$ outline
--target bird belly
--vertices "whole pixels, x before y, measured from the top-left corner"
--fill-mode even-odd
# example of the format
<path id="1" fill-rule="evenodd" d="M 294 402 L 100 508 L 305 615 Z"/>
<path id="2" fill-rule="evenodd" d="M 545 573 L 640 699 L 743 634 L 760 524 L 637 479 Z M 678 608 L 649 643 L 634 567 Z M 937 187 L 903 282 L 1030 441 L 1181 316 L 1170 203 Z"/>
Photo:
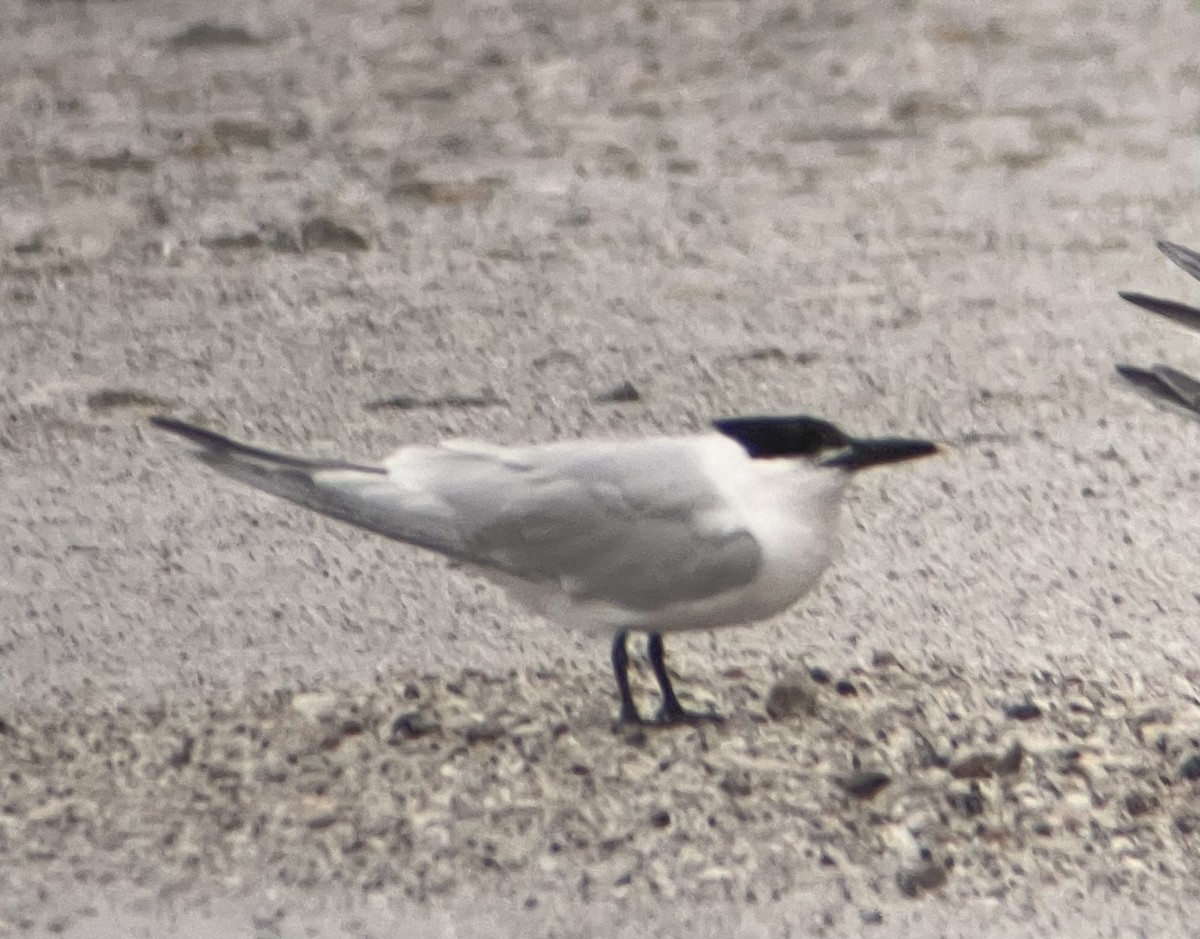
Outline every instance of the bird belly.
<path id="1" fill-rule="evenodd" d="M 528 581 L 481 568 L 475 570 L 504 589 L 511 599 L 540 616 L 567 627 L 589 633 L 608 635 L 622 629 L 638 629 L 665 632 L 710 629 L 760 621 L 787 610 L 818 584 L 834 550 L 829 538 L 805 525 L 801 531 L 794 525 L 757 533 L 763 550 L 762 564 L 755 579 L 743 586 L 703 597 L 648 609 L 631 609 L 606 600 L 574 598 L 554 583 Z"/>

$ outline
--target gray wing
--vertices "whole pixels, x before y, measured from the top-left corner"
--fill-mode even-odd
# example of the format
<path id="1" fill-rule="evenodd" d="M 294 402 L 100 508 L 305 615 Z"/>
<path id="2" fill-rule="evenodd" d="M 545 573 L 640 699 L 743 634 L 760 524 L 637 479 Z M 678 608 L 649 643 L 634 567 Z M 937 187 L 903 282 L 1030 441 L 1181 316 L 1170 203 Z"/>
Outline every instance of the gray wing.
<path id="1" fill-rule="evenodd" d="M 437 475 L 423 487 L 451 510 L 461 558 L 526 580 L 554 583 L 575 599 L 605 601 L 631 610 L 648 611 L 679 602 L 695 600 L 748 584 L 759 571 L 761 548 L 745 526 L 735 523 L 723 500 L 691 458 L 685 441 L 657 440 L 640 442 L 587 443 L 501 451 L 404 451 L 428 460 Z M 398 476 L 406 475 L 403 458 L 388 466 Z"/>
<path id="2" fill-rule="evenodd" d="M 721 518 L 732 519 L 723 501 L 691 459 L 685 442 L 666 440 L 621 443 L 557 445 L 519 449 L 451 446 L 404 448 L 380 466 L 292 457 L 253 447 L 173 419 L 153 418 L 153 424 L 199 444 L 198 458 L 221 473 L 318 512 L 391 538 L 524 580 L 553 583 L 576 599 L 606 601 L 638 612 L 702 598 L 750 583 L 760 564 L 760 548 L 751 534 L 739 523 L 721 524 Z"/>

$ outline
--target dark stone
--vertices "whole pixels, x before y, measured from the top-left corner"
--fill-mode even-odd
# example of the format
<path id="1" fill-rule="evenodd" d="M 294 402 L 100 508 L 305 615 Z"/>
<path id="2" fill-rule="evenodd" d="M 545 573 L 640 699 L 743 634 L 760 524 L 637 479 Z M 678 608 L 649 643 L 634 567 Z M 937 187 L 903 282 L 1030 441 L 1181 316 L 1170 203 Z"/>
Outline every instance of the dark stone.
<path id="1" fill-rule="evenodd" d="M 641 395 L 637 388 L 627 378 L 608 391 L 596 393 L 592 397 L 592 401 L 596 403 L 622 403 L 635 402 L 641 400 Z"/>
<path id="2" fill-rule="evenodd" d="M 801 673 L 783 677 L 770 688 L 765 705 L 766 712 L 773 721 L 795 716 L 813 716 L 817 710 L 817 700 L 815 684 Z"/>
<path id="3" fill-rule="evenodd" d="M 394 743 L 402 739 L 409 739 L 424 736 L 439 729 L 439 725 L 419 710 L 414 710 L 399 714 L 392 721 L 390 728 L 388 743 Z"/>
<path id="4" fill-rule="evenodd" d="M 951 775 L 957 779 L 984 779 L 992 777 L 996 773 L 997 761 L 993 754 L 979 753 L 968 756 L 951 763 L 949 769 Z"/>
<path id="5" fill-rule="evenodd" d="M 947 800 L 954 809 L 967 818 L 975 817 L 983 813 L 985 808 L 985 801 L 977 781 L 973 781 L 968 791 L 952 790 L 947 795 Z"/>
<path id="6" fill-rule="evenodd" d="M 1124 800 L 1124 806 L 1131 816 L 1137 817 L 1150 813 L 1157 805 L 1157 800 L 1152 797 L 1137 791 L 1128 793 Z"/>
<path id="7" fill-rule="evenodd" d="M 1023 764 L 1025 752 L 1020 742 L 1014 742 L 996 763 L 995 770 L 998 775 L 1005 776 L 1017 774 Z"/>
<path id="8" fill-rule="evenodd" d="M 917 867 L 903 870 L 897 873 L 896 881 L 901 893 L 908 897 L 916 897 L 923 892 L 937 888 L 945 884 L 948 878 L 947 869 L 943 866 L 929 861 Z"/>
<path id="9" fill-rule="evenodd" d="M 884 773 L 876 771 L 858 771 L 847 777 L 835 780 L 839 786 L 847 793 L 858 798 L 868 799 L 873 797 L 891 782 L 891 777 Z"/>
<path id="10" fill-rule="evenodd" d="M 1016 720 L 1025 721 L 1041 718 L 1043 713 L 1039 706 L 1030 701 L 1006 707 L 1004 711 L 1006 717 Z"/>
<path id="11" fill-rule="evenodd" d="M 361 251 L 369 248 L 369 242 L 362 234 L 325 216 L 318 216 L 304 221 L 301 228 L 301 243 L 304 250 L 325 249 L 341 251 Z"/>

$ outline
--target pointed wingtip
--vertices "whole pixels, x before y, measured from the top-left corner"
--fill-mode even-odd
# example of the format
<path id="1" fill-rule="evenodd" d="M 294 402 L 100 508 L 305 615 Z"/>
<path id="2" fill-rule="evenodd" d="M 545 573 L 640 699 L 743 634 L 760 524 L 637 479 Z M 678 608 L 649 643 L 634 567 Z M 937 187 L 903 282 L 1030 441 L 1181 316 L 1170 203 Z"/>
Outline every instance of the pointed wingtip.
<path id="1" fill-rule="evenodd" d="M 1175 301 L 1155 297 L 1137 292 L 1121 291 L 1117 294 L 1125 301 L 1192 329 L 1200 329 L 1200 309 Z"/>
<path id="2" fill-rule="evenodd" d="M 1194 413 L 1200 414 L 1200 382 L 1177 370 L 1162 364 L 1157 364 L 1148 369 L 1119 362 L 1115 367 L 1116 371 L 1126 380 L 1146 393 L 1153 398 L 1169 402 Z"/>
<path id="3" fill-rule="evenodd" d="M 152 415 L 148 418 L 152 426 L 183 437 L 208 449 L 227 449 L 234 443 L 229 439 L 204 428 L 164 415 Z"/>
<path id="4" fill-rule="evenodd" d="M 1156 241 L 1157 248 L 1174 263 L 1186 272 L 1195 278 L 1200 279 L 1200 254 L 1194 250 L 1176 243 L 1164 240 Z"/>

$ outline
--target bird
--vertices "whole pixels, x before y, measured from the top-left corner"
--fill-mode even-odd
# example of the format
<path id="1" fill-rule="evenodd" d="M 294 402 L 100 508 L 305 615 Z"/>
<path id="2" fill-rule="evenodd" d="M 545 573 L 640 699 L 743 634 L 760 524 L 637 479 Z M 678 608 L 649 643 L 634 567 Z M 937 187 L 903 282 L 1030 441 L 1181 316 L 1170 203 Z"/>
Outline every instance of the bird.
<path id="1" fill-rule="evenodd" d="M 862 469 L 937 453 L 936 443 L 914 438 L 853 438 L 828 421 L 805 415 L 718 418 L 708 432 L 684 436 L 569 440 L 517 447 L 456 438 L 436 445 L 406 445 L 378 463 L 297 457 L 253 446 L 169 416 L 151 416 L 152 426 L 189 440 L 198 459 L 223 475 L 317 512 L 459 562 L 505 588 L 515 600 L 553 622 L 611 638 L 611 662 L 620 702 L 615 726 L 680 724 L 720 718 L 715 712 L 690 712 L 682 706 L 665 664 L 663 633 L 754 623 L 786 610 L 815 587 L 837 551 L 839 510 L 850 478 Z M 632 631 L 647 633 L 647 656 L 662 695 L 655 717 L 642 717 L 630 689 L 627 639 Z"/>
<path id="2" fill-rule="evenodd" d="M 1145 368 L 1122 363 L 1116 366 L 1117 372 L 1129 381 L 1156 396 L 1200 415 L 1200 382 L 1188 375 L 1168 365 L 1158 364 Z M 1118 294 L 1124 300 L 1192 329 L 1200 329 L 1200 309 L 1177 301 L 1161 299 L 1140 293 L 1123 291 Z M 1200 253 L 1168 241 L 1158 241 L 1157 246 L 1162 253 L 1195 279 L 1200 280 Z"/>

